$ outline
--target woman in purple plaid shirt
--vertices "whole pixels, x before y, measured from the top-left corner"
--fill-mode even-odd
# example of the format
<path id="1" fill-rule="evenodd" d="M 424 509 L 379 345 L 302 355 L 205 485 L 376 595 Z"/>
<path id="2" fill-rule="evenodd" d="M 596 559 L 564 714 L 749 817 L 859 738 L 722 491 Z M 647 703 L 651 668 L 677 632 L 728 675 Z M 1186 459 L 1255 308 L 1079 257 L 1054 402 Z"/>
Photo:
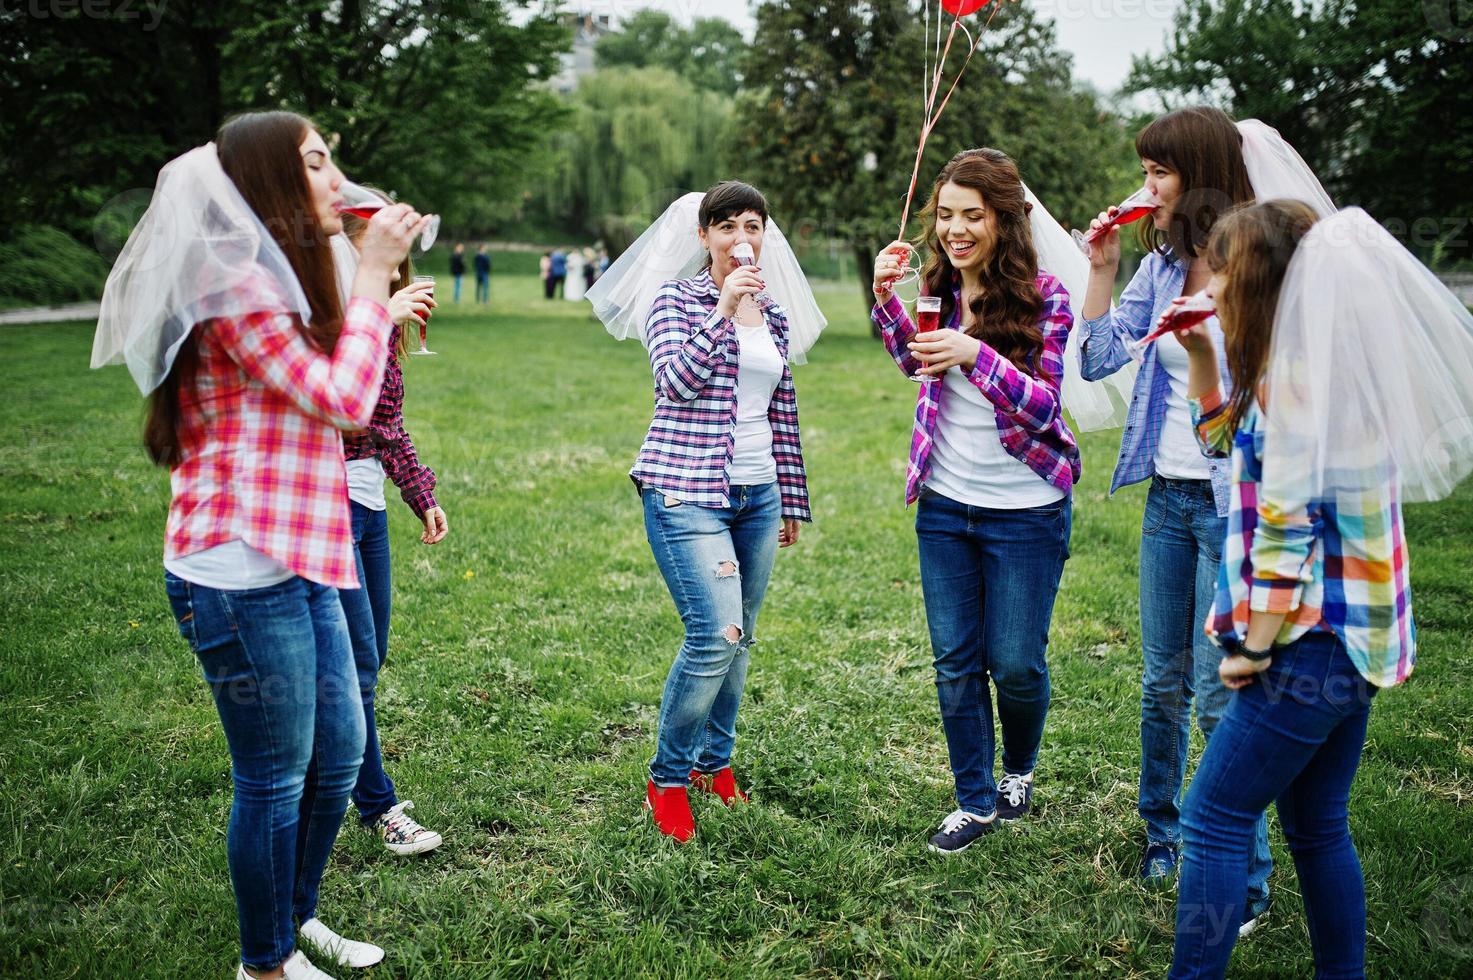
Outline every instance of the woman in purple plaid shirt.
<path id="1" fill-rule="evenodd" d="M 733 181 L 717 185 L 702 198 L 697 220 L 701 245 L 709 252 L 706 268 L 694 277 L 664 282 L 649 312 L 644 335 L 655 377 L 655 415 L 631 475 L 642 495 L 648 541 L 685 626 L 685 638 L 667 678 L 661 705 L 657 750 L 650 767 L 646 804 L 659 831 L 683 843 L 695 833 L 687 787 L 715 795 L 728 806 L 746 801 L 730 768 L 736 721 L 758 615 L 778 548 L 797 543 L 801 521 L 811 520 L 793 384 L 788 364 L 788 318 L 766 294 L 760 262 L 769 215 L 766 200 L 754 187 Z M 755 264 L 739 266 L 732 252 L 740 244 L 750 245 Z"/>
<path id="2" fill-rule="evenodd" d="M 942 720 L 955 782 L 957 809 L 947 816 L 928 844 L 935 853 L 958 854 L 1003 821 L 1021 819 L 1030 810 L 1034 770 L 1050 699 L 1047 642 L 1053 607 L 1069 545 L 1072 488 L 1080 473 L 1079 449 L 1063 417 L 1060 393 L 1066 342 L 1073 320 L 1067 293 L 1055 277 L 1038 268 L 1024 188 L 1015 163 L 999 150 L 983 149 L 961 152 L 940 172 L 922 218 L 929 260 L 922 274 L 924 294 L 942 298 L 941 329 L 919 334 L 891 287 L 908 262 L 909 244 L 894 242 L 876 259 L 874 320 L 902 373 L 921 381 L 910 456 L 906 503 L 919 499 L 916 519 L 921 575 Z M 989 681 L 994 685 L 1003 743 L 1001 782 L 994 783 L 994 734 Z"/>

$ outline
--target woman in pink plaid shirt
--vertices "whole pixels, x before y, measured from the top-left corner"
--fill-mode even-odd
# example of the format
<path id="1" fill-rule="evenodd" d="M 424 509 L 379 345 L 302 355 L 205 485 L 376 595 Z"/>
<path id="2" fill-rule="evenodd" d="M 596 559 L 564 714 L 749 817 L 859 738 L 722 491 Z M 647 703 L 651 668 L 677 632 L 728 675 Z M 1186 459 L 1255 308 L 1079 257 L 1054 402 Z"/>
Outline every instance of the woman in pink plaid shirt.
<path id="1" fill-rule="evenodd" d="M 325 978 L 297 948 L 297 932 L 340 965 L 366 966 L 383 958 L 380 948 L 342 939 L 315 918 L 318 887 L 362 759 L 365 725 L 338 588 L 357 587 L 340 431 L 366 426 L 379 393 L 391 324 L 385 308 L 390 277 L 425 221 L 407 205 L 385 208 L 370 222 L 346 314 L 337 294 L 328 237 L 340 231 L 340 174 L 322 138 L 306 119 L 288 112 L 248 113 L 226 123 L 205 155 L 190 158 L 222 188 L 203 213 L 204 235 L 165 243 L 173 250 L 204 249 L 223 289 L 201 298 L 194 282 L 159 285 L 172 295 L 196 297 L 169 310 L 168 319 L 184 329 L 171 364 L 152 394 L 145 440 L 154 460 L 170 468 L 172 492 L 164 559 L 168 593 L 179 627 L 202 664 L 231 752 L 235 789 L 227 846 L 241 934 L 239 977 Z M 215 214 L 233 214 L 255 251 L 221 252 L 208 226 Z M 147 276 L 147 268 L 116 268 L 104 302 L 126 307 L 130 280 Z M 154 206 L 173 204 L 162 175 Z M 191 319 L 200 307 L 235 312 Z"/>

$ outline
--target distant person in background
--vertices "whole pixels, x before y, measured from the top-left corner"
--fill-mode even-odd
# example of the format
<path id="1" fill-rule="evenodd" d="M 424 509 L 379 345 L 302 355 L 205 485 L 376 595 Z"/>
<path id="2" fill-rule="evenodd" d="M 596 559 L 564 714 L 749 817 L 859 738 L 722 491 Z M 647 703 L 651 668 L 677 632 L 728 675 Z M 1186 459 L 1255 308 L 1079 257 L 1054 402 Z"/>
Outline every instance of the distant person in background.
<path id="1" fill-rule="evenodd" d="M 567 252 L 561 248 L 557 248 L 551 253 L 550 282 L 548 298 L 562 297 L 567 274 L 568 262 Z"/>
<path id="2" fill-rule="evenodd" d="M 478 246 L 477 252 L 474 258 L 476 302 L 480 304 L 488 304 L 490 299 L 490 286 L 491 260 L 487 246 L 483 243 Z M 459 282 L 457 278 L 457 302 L 459 294 Z"/>
<path id="3" fill-rule="evenodd" d="M 545 299 L 553 299 L 552 252 L 548 251 L 543 254 L 539 263 L 540 273 L 544 288 Z"/>
<path id="4" fill-rule="evenodd" d="M 582 251 L 575 248 L 568 251 L 563 297 L 568 302 L 582 302 L 585 286 L 585 262 Z"/>
<path id="5" fill-rule="evenodd" d="M 450 272 L 454 282 L 453 297 L 454 302 L 458 304 L 461 300 L 462 280 L 466 270 L 464 256 L 464 243 L 457 243 L 454 247 L 450 260 Z"/>
<path id="6" fill-rule="evenodd" d="M 610 265 L 610 258 L 606 249 L 601 249 L 599 253 L 598 264 L 598 275 L 601 276 L 606 272 Z"/>
<path id="7" fill-rule="evenodd" d="M 583 270 L 585 292 L 592 287 L 600 271 L 600 266 L 596 254 L 592 248 L 585 248 L 583 252 L 584 265 Z"/>

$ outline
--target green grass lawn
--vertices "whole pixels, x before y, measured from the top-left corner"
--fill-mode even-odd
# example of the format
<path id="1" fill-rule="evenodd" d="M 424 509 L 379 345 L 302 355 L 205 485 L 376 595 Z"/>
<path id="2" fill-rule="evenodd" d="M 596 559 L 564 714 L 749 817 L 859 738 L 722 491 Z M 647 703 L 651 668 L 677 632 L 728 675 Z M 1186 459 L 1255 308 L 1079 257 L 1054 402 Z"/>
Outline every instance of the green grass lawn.
<path id="1" fill-rule="evenodd" d="M 1038 768 L 1037 814 L 952 860 L 927 854 L 924 839 L 953 805 L 922 612 L 914 535 L 901 493 L 914 391 L 868 334 L 852 284 L 821 292 L 834 323 L 797 380 L 816 521 L 778 561 L 754 652 L 736 764 L 756 803 L 733 812 L 702 804 L 697 841 L 680 849 L 656 837 L 640 809 L 662 685 L 681 627 L 646 546 L 639 505 L 626 473 L 647 425 L 652 398 L 648 362 L 637 343 L 615 344 L 580 304 L 542 302 L 533 278 L 498 279 L 489 315 L 467 305 L 436 314 L 430 338 L 441 357 L 409 359 L 407 416 L 422 457 L 437 469 L 451 536 L 433 549 L 419 545 L 414 517 L 390 497 L 396 588 L 390 659 L 378 697 L 389 772 L 446 844 L 425 859 L 396 860 L 348 825 L 323 887 L 322 918 L 346 933 L 385 944 L 389 958 L 366 977 L 609 976 L 1162 976 L 1170 959 L 1175 900 L 1136 885 L 1139 657 L 1136 577 L 1141 488 L 1105 498 L 1119 433 L 1086 435 L 1073 542 L 1052 631 L 1053 704 Z M 21 382 L 7 414 L 19 443 L 0 460 L 0 975 L 222 977 L 235 969 L 236 929 L 223 840 L 231 795 L 226 747 L 195 662 L 168 614 L 160 562 L 168 482 L 139 449 L 140 401 L 124 369 L 89 372 L 90 323 L 0 330 L 0 355 Z M 1473 489 L 1409 514 L 1422 661 L 1412 681 L 1377 698 L 1350 818 L 1367 876 L 1372 974 L 1394 978 L 1473 975 L 1473 527 Z M 1309 948 L 1294 871 L 1274 823 L 1276 905 L 1269 924 L 1235 953 L 1234 976 L 1308 976 Z"/>

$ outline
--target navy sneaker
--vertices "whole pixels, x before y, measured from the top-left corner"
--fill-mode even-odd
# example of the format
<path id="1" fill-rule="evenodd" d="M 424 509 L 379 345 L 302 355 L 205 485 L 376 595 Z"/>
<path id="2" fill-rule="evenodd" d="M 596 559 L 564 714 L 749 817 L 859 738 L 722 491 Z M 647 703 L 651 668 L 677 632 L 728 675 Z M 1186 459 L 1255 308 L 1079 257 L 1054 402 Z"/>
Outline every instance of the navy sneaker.
<path id="1" fill-rule="evenodd" d="M 1031 773 L 1026 775 L 1005 774 L 998 787 L 997 819 L 1005 821 L 1019 820 L 1028 813 L 1030 809 L 1033 787 Z"/>
<path id="2" fill-rule="evenodd" d="M 1258 928 L 1267 917 L 1273 901 L 1269 895 L 1261 898 L 1250 898 L 1246 901 L 1242 921 L 1238 931 L 1239 938 L 1245 938 Z"/>
<path id="3" fill-rule="evenodd" d="M 947 816 L 943 821 L 938 832 L 930 838 L 928 846 L 932 852 L 949 855 L 960 853 L 981 837 L 993 831 L 996 825 L 996 813 L 986 818 L 958 809 Z"/>
<path id="4" fill-rule="evenodd" d="M 1174 881 L 1177 873 L 1178 853 L 1172 845 L 1164 843 L 1149 843 L 1142 861 L 1140 876 L 1145 885 L 1159 887 L 1169 887 Z"/>

